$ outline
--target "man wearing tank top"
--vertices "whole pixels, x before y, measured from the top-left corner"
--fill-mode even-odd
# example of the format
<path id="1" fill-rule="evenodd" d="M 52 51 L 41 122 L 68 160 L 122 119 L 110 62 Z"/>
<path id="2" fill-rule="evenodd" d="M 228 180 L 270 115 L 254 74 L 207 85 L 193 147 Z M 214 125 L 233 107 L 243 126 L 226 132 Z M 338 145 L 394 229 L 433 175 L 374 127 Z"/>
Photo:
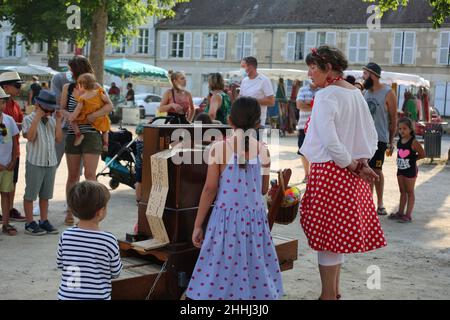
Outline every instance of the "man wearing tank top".
<path id="1" fill-rule="evenodd" d="M 384 177 L 382 170 L 386 150 L 392 152 L 397 123 L 397 98 L 390 86 L 385 85 L 380 82 L 382 68 L 377 64 L 372 62 L 363 67 L 364 88 L 366 89 L 364 96 L 366 100 L 373 118 L 378 137 L 378 149 L 369 163 L 370 167 L 379 175 L 380 179 L 374 183 L 377 196 L 377 213 L 380 215 L 386 215 L 387 213 L 383 203 Z"/>

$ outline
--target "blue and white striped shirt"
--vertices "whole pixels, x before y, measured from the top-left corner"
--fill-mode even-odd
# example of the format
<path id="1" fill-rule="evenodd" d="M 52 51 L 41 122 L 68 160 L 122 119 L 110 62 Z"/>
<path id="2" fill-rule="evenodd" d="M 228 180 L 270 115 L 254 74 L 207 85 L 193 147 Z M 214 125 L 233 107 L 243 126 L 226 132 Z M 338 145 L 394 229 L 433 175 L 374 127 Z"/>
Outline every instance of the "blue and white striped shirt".
<path id="1" fill-rule="evenodd" d="M 111 299 L 111 280 L 118 277 L 122 269 L 122 264 L 119 252 L 118 242 L 115 236 L 108 232 L 87 230 L 76 227 L 65 230 L 60 238 L 57 255 L 57 268 L 62 270 L 62 278 L 58 293 L 58 299 L 63 300 L 107 300 Z"/>

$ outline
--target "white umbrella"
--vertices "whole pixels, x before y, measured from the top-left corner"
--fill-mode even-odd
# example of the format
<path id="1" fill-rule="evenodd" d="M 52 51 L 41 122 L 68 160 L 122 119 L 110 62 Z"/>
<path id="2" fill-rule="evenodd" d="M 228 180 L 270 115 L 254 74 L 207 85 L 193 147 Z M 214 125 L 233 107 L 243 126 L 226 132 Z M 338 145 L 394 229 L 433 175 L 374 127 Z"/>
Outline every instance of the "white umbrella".
<path id="1" fill-rule="evenodd" d="M 304 70 L 288 69 L 272 69 L 258 68 L 257 71 L 272 80 L 278 81 L 280 78 L 292 80 L 299 80 L 301 81 L 308 80 L 308 72 Z M 227 78 L 242 78 L 242 76 L 239 69 L 234 71 L 226 72 Z"/>
<path id="2" fill-rule="evenodd" d="M 382 71 L 381 76 L 381 82 L 391 85 L 392 83 L 396 83 L 399 85 L 411 86 L 411 85 L 415 86 L 419 86 L 430 87 L 429 81 L 417 75 L 412 74 L 400 73 L 386 71 Z M 363 76 L 363 70 L 347 70 L 343 72 L 346 75 L 351 75 L 360 80 Z"/>
<path id="3" fill-rule="evenodd" d="M 52 69 L 52 68 L 41 66 L 30 64 L 29 65 L 17 66 L 10 66 L 2 67 L 2 70 L 9 71 L 15 71 L 19 73 L 20 74 L 28 76 L 50 76 L 54 75 L 58 73 L 59 72 Z"/>

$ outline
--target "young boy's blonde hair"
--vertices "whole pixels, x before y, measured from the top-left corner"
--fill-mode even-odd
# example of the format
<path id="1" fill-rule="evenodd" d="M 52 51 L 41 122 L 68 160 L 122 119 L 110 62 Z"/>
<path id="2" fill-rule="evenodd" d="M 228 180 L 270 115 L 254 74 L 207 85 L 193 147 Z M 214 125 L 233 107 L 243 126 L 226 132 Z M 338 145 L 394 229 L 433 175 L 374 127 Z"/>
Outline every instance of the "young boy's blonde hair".
<path id="1" fill-rule="evenodd" d="M 110 199 L 110 194 L 107 188 L 102 184 L 98 182 L 86 180 L 73 186 L 69 192 L 67 202 L 69 207 L 74 215 L 81 220 L 92 220 L 98 211 L 105 207 Z"/>
<path id="2" fill-rule="evenodd" d="M 77 82 L 80 86 L 87 90 L 93 90 L 95 87 L 96 83 L 96 79 L 94 75 L 90 73 L 84 73 L 78 77 Z"/>

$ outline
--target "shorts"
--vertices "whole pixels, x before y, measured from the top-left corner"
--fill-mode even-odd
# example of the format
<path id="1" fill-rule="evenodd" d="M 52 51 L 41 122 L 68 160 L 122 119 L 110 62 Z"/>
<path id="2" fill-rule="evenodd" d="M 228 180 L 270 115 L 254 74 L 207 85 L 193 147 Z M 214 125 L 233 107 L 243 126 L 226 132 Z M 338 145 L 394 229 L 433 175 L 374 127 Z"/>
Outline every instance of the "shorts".
<path id="1" fill-rule="evenodd" d="M 18 182 L 19 170 L 20 159 L 18 158 L 17 157 L 16 164 L 16 165 L 14 169 L 13 182 L 15 185 Z"/>
<path id="2" fill-rule="evenodd" d="M 300 151 L 301 148 L 304 142 L 306 136 L 305 131 L 304 129 L 300 129 L 299 131 L 298 129 L 298 149 L 297 154 L 301 156 L 303 156 L 303 155 Z"/>
<path id="3" fill-rule="evenodd" d="M 85 154 L 94 154 L 101 155 L 103 151 L 103 146 L 102 137 L 100 133 L 96 132 L 84 133 L 84 138 L 79 146 L 74 146 L 75 135 L 69 133 L 66 138 L 65 153 L 68 154 L 80 155 Z"/>
<path id="4" fill-rule="evenodd" d="M 416 166 L 415 168 L 405 169 L 407 170 L 402 170 L 398 169 L 397 172 L 397 176 L 400 176 L 411 179 L 417 178 L 418 174 L 418 167 Z"/>
<path id="5" fill-rule="evenodd" d="M 5 171 L 0 171 L 0 192 L 4 193 L 8 193 L 13 191 L 14 190 L 13 175 L 14 175 L 13 171 L 9 171 L 3 170 Z"/>
<path id="6" fill-rule="evenodd" d="M 385 154 L 387 147 L 387 143 L 378 141 L 378 148 L 371 160 L 370 159 L 369 164 L 370 168 L 382 170 L 383 165 L 385 160 Z"/>
<path id="7" fill-rule="evenodd" d="M 25 189 L 24 200 L 31 201 L 36 201 L 38 194 L 40 199 L 48 200 L 53 198 L 53 193 L 55 180 L 56 166 L 51 167 L 47 167 L 35 166 L 26 161 L 26 170 L 25 177 L 26 185 Z"/>

